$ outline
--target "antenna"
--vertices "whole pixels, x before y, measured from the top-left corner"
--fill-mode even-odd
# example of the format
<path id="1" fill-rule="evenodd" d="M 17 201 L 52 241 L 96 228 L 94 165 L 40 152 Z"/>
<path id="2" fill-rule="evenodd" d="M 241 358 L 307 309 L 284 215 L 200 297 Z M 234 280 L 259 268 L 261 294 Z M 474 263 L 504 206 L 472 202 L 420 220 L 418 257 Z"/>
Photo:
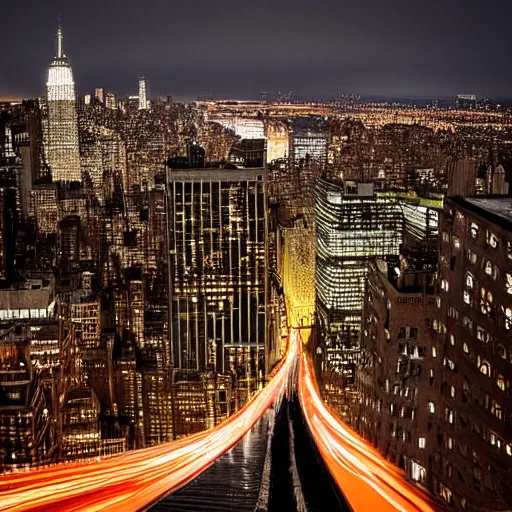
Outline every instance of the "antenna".
<path id="1" fill-rule="evenodd" d="M 59 59 L 63 57 L 63 40 L 62 29 L 60 21 L 60 15 L 59 13 L 58 20 L 57 43 L 57 58 L 60 58 Z"/>

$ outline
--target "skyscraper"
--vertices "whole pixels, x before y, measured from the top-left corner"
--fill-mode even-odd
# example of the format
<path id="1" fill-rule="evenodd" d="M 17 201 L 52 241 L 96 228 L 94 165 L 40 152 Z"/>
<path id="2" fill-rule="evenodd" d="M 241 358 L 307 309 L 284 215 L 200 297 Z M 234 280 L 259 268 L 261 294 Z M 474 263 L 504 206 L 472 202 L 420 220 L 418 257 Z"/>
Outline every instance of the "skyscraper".
<path id="1" fill-rule="evenodd" d="M 432 453 L 433 465 L 433 491 L 459 510 L 509 510 L 512 505 L 512 495 L 510 491 L 510 471 L 512 456 L 511 403 L 512 321 L 512 223 L 510 198 L 497 197 L 469 198 L 454 197 L 447 200 L 440 224 L 441 237 L 436 300 L 437 311 L 432 322 L 434 341 L 442 361 L 442 372 L 434 377 L 439 381 L 441 393 L 436 402 L 437 442 L 424 448 Z"/>
<path id="2" fill-rule="evenodd" d="M 265 349 L 267 345 L 268 261 L 268 216 L 266 207 L 267 178 L 265 169 L 238 170 L 216 169 L 170 170 L 169 177 L 170 287 L 171 333 L 175 366 L 182 369 L 207 370 L 226 372 L 230 371 L 237 376 L 239 384 L 244 380 L 247 388 L 263 378 L 265 371 Z"/>
<path id="3" fill-rule="evenodd" d="M 328 365 L 341 373 L 351 382 L 359 355 L 359 340 L 361 317 L 364 299 L 364 284 L 367 276 L 369 260 L 376 257 L 386 258 L 393 255 L 398 256 L 403 234 L 403 215 L 398 201 L 392 197 L 386 197 L 375 193 L 373 183 L 338 182 L 322 179 L 317 184 L 316 218 L 317 238 L 317 255 L 316 278 L 317 300 L 319 319 L 324 339 Z"/>
<path id="4" fill-rule="evenodd" d="M 104 103 L 105 97 L 105 92 L 104 88 L 100 87 L 95 89 L 95 99 L 100 103 Z"/>
<path id="5" fill-rule="evenodd" d="M 117 109 L 117 98 L 116 94 L 112 92 L 107 92 L 106 97 L 105 103 L 106 107 L 113 110 Z"/>
<path id="6" fill-rule="evenodd" d="M 81 173 L 79 156 L 78 127 L 75 90 L 72 71 L 67 58 L 63 52 L 63 39 L 62 30 L 60 25 L 57 32 L 57 53 L 49 68 L 47 86 L 47 107 L 48 107 L 46 128 L 47 132 L 45 139 L 46 143 L 46 158 L 51 169 L 54 181 L 81 181 Z"/>
<path id="7" fill-rule="evenodd" d="M 138 96 L 139 100 L 139 110 L 146 109 L 147 109 L 147 102 L 148 104 L 147 97 L 147 82 L 145 78 L 141 77 L 139 80 L 139 92 Z"/>

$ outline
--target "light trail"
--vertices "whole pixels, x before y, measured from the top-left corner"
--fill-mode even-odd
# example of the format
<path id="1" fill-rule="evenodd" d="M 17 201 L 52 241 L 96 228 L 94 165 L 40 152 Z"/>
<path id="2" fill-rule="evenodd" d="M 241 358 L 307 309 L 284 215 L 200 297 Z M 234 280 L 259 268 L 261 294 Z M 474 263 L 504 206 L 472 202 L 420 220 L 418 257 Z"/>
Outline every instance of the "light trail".
<path id="1" fill-rule="evenodd" d="M 385 458 L 374 448 L 337 418 L 322 401 L 319 393 L 313 364 L 310 357 L 304 352 L 301 357 L 299 371 L 299 397 L 303 413 L 315 442 L 324 461 L 339 487 L 352 507 L 356 512 L 376 509 L 380 512 L 388 511 L 415 512 L 433 512 L 438 509 L 423 492 L 407 481 L 404 473 Z"/>
<path id="2" fill-rule="evenodd" d="M 69 463 L 22 473 L 0 475 L 0 510 L 13 512 L 30 511 L 111 511 L 128 512 L 143 509 L 164 495 L 181 487 L 205 470 L 220 456 L 231 448 L 250 430 L 263 414 L 285 390 L 292 376 L 301 349 L 297 331 L 291 330 L 285 356 L 270 376 L 268 384 L 253 397 L 241 410 L 213 429 L 169 443 L 150 448 L 130 452 L 93 463 Z"/>
<path id="3" fill-rule="evenodd" d="M 326 465 L 352 507 L 357 512 L 379 507 L 379 512 L 399 510 L 403 512 L 434 511 L 434 506 L 422 492 L 407 481 L 402 471 L 385 459 L 363 439 L 348 428 L 326 407 L 319 395 L 312 363 L 307 354 L 301 354 L 300 331 L 291 328 L 288 345 L 284 358 L 272 373 L 266 387 L 255 395 L 252 400 L 233 416 L 211 430 L 159 446 L 130 452 L 93 463 L 72 463 L 0 476 L 0 510 L 13 512 L 30 511 L 117 511 L 128 512 L 143 509 L 166 494 L 176 490 L 196 477 L 233 446 L 249 431 L 263 414 L 283 393 L 294 377 L 299 356 L 299 395 L 302 409 L 311 432 Z"/>

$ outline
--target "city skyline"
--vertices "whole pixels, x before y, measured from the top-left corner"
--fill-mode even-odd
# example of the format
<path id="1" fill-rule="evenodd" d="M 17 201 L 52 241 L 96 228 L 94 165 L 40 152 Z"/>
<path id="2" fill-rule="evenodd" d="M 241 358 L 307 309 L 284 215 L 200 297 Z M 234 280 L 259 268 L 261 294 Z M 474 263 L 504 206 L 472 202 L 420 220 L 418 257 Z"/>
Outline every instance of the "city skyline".
<path id="1" fill-rule="evenodd" d="M 49 36 L 54 31 L 60 11 L 66 35 L 66 43 L 75 74 L 78 94 L 83 95 L 101 87 L 123 94 L 136 94 L 138 77 L 145 76 L 151 85 L 151 94 L 171 94 L 178 98 L 212 97 L 258 98 L 261 91 L 293 91 L 301 97 L 334 97 L 342 93 L 400 97 L 446 97 L 467 93 L 499 98 L 507 98 L 512 87 L 512 72 L 502 65 L 501 50 L 512 43 L 505 24 L 510 7 L 501 5 L 499 10 L 475 2 L 453 2 L 448 6 L 435 3 L 418 18 L 402 0 L 380 6 L 370 0 L 363 6 L 308 6 L 304 1 L 292 4 L 245 6 L 245 18 L 237 18 L 238 7 L 228 1 L 214 7 L 201 1 L 190 4 L 170 7 L 147 4 L 143 13 L 134 6 L 92 2 L 86 10 L 51 2 L 44 5 L 11 6 L 12 17 L 23 16 L 24 32 L 30 34 L 29 38 L 17 37 L 18 24 L 8 24 L 0 37 L 4 47 L 16 40 L 16 52 L 6 52 L 4 65 L 11 71 L 0 79 L 0 96 L 30 97 L 42 95 L 41 80 L 53 42 Z M 194 19 L 194 33 L 188 33 L 186 19 Z M 320 33 L 313 41 L 310 36 L 313 32 Z"/>
<path id="2" fill-rule="evenodd" d="M 240 5 L 227 1 L 154 7 L 149 3 L 67 5 L 56 23 L 50 19 L 59 6 L 51 0 L 43 8 L 29 5 L 15 48 L 6 44 L 6 82 L 33 84 L 40 58 L 47 68 L 36 97 L 8 101 L 0 80 L 0 507 L 1 511 L 59 510 L 160 511 L 179 503 L 180 510 L 253 510 L 257 512 L 324 510 L 427 512 L 502 512 L 512 508 L 512 101 L 498 99 L 496 90 L 511 91 L 512 73 L 499 66 L 500 50 L 508 45 L 507 10 L 479 9 L 473 0 L 442 5 L 435 0 L 418 16 L 400 0 L 384 4 L 322 6 L 305 2 Z M 457 86 L 444 101 L 413 100 L 427 81 L 431 96 Z M 200 100 L 184 104 L 181 90 Z M 395 101 L 381 101 L 387 92 L 393 92 Z"/>

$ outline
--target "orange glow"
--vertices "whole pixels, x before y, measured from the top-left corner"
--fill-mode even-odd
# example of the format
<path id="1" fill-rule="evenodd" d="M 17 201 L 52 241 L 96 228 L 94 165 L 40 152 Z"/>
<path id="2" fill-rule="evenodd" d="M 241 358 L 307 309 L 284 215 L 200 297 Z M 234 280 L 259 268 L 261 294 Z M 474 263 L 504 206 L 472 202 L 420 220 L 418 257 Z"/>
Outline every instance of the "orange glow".
<path id="1" fill-rule="evenodd" d="M 434 507 L 423 493 L 407 481 L 402 471 L 385 459 L 362 438 L 352 431 L 324 405 L 319 394 L 312 362 L 306 354 L 301 354 L 300 332 L 291 328 L 285 356 L 272 373 L 266 387 L 255 395 L 241 410 L 213 429 L 163 445 L 131 452 L 94 463 L 71 463 L 0 476 L 0 511 L 112 511 L 127 512 L 143 509 L 164 495 L 181 487 L 197 476 L 241 439 L 285 389 L 300 356 L 299 377 L 299 395 L 302 409 L 311 432 L 325 463 L 354 510 L 365 511 L 378 507 L 379 512 L 399 510 L 404 512 L 435 511 Z"/>
<path id="2" fill-rule="evenodd" d="M 349 428 L 323 403 L 318 390 L 313 364 L 310 357 L 303 352 L 300 362 L 299 375 L 299 396 L 302 409 L 310 430 L 322 457 L 337 484 L 354 510 L 363 511 L 376 509 L 380 512 L 398 510 L 403 512 L 434 511 L 434 506 L 422 492 L 407 481 L 403 472 L 387 460 L 374 448 Z"/>
<path id="3" fill-rule="evenodd" d="M 300 349 L 297 333 L 292 331 L 289 339 L 286 355 L 272 373 L 268 384 L 251 399 L 241 410 L 213 429 L 163 445 L 130 452 L 94 463 L 68 463 L 22 473 L 0 475 L 0 511 L 52 510 L 67 511 L 118 511 L 126 512 L 140 510 L 164 495 L 184 485 L 206 469 L 220 456 L 232 447 L 244 436 L 285 389 L 295 367 Z"/>

